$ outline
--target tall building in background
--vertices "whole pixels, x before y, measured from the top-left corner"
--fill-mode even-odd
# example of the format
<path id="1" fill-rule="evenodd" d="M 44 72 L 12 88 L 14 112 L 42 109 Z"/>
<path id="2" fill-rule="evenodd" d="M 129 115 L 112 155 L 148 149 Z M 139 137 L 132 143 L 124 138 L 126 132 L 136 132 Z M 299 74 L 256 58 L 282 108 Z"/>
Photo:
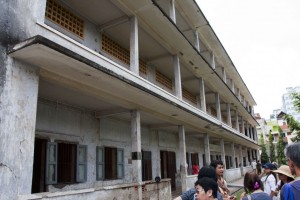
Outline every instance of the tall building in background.
<path id="1" fill-rule="evenodd" d="M 293 93 L 300 93 L 300 86 L 295 86 L 297 87 L 290 87 L 286 88 L 286 93 L 282 95 L 282 111 L 293 116 L 295 120 L 299 121 L 300 123 L 300 112 L 297 111 L 294 106 L 292 96 Z"/>
<path id="2" fill-rule="evenodd" d="M 171 191 L 179 188 L 184 191 L 194 186 L 197 176 L 190 173 L 193 165 L 205 166 L 213 159 L 221 159 L 225 165 L 224 177 L 228 180 L 240 178 L 248 171 L 252 170 L 250 164 L 251 160 L 256 159 L 259 147 L 255 128 L 258 124 L 254 117 L 253 107 L 256 103 L 246 85 L 214 31 L 194 0 L 91 0 L 87 1 L 69 0 L 33 0 L 14 1 L 0 0 L 1 9 L 0 28 L 0 107 L 0 199 L 46 199 L 50 197 L 57 200 L 68 199 L 171 199 Z M 155 177 L 161 177 L 161 182 L 155 183 Z"/>

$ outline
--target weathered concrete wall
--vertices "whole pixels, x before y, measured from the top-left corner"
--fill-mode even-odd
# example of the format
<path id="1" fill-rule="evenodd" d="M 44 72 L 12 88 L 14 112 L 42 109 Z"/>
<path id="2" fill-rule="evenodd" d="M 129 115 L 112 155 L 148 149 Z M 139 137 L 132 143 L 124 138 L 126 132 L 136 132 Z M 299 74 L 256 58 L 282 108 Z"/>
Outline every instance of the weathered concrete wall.
<path id="1" fill-rule="evenodd" d="M 225 177 L 224 177 L 227 182 L 228 182 L 239 179 L 241 177 L 241 173 L 240 168 L 235 168 L 233 169 L 227 169 L 225 175 Z"/>
<path id="2" fill-rule="evenodd" d="M 197 180 L 197 175 L 189 175 L 191 176 L 187 176 L 187 190 L 192 189 L 190 188 L 194 188 L 194 185 Z"/>
<path id="3" fill-rule="evenodd" d="M 98 187 L 86 189 L 61 192 L 49 193 L 44 193 L 29 195 L 20 195 L 17 200 L 27 200 L 31 199 L 32 200 L 36 199 L 43 200 L 41 199 L 60 200 L 69 200 L 73 199 L 80 200 L 87 200 L 85 199 L 94 200 L 105 200 L 109 199 L 116 200 L 137 200 L 138 198 L 137 186 L 133 184 L 125 184 L 121 185 L 108 187 Z M 148 200 L 158 200 L 156 199 L 165 200 L 170 200 L 172 196 L 171 193 L 171 187 L 169 179 L 164 179 L 159 184 L 152 182 L 145 182 L 142 187 L 143 189 L 142 195 L 143 199 Z"/>
<path id="4" fill-rule="evenodd" d="M 133 178 L 132 175 L 132 166 L 130 162 L 131 158 L 131 143 L 130 122 L 107 118 L 96 119 L 93 112 L 86 112 L 73 107 L 67 106 L 50 101 L 41 99 L 38 104 L 37 114 L 36 137 L 42 137 L 54 141 L 56 140 L 74 142 L 85 145 L 88 145 L 88 165 L 87 182 L 78 184 L 78 183 L 69 185 L 62 188 L 57 188 L 54 186 L 49 186 L 49 191 L 63 191 L 95 187 L 109 186 L 118 184 L 131 183 Z M 107 181 L 96 181 L 96 168 L 95 164 L 96 160 L 96 146 L 104 146 L 102 145 L 120 148 L 124 148 L 124 160 L 125 176 L 123 179 Z M 160 150 L 169 150 L 177 153 L 178 137 L 176 134 L 151 131 L 145 127 L 141 127 L 141 138 L 142 150 L 151 151 L 152 155 L 152 177 L 160 176 Z"/>
<path id="5" fill-rule="evenodd" d="M 35 68 L 7 57 L 1 68 L 6 68 L 1 75 L 4 79 L 0 86 L 1 90 L 0 97 L 0 178 L 0 199 L 16 199 L 16 194 L 27 194 L 31 192 L 32 169 L 33 161 L 34 136 L 38 90 L 38 76 Z"/>
<path id="6" fill-rule="evenodd" d="M 19 62 L 13 59 L 7 54 L 7 50 L 12 46 L 28 38 L 35 29 L 36 7 L 41 1 L 36 1 L 0 0 L 0 5 L 1 9 L 0 16 L 0 103 L 0 175 L 0 200 L 11 199 L 16 199 L 16 195 L 21 194 L 27 194 L 31 192 L 32 167 L 33 161 L 33 148 L 36 113 L 38 82 L 38 78 L 35 68 Z"/>

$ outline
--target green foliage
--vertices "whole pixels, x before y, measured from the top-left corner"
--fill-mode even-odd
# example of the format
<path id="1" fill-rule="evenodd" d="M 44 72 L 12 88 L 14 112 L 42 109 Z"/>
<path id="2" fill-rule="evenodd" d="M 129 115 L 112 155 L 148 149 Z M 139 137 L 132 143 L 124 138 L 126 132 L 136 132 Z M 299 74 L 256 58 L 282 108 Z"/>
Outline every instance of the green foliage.
<path id="1" fill-rule="evenodd" d="M 278 129 L 281 128 L 277 125 L 273 125 L 275 126 L 272 126 L 272 131 L 276 132 L 280 130 Z"/>
<path id="2" fill-rule="evenodd" d="M 263 164 L 268 162 L 268 156 L 266 151 L 266 147 L 263 137 L 263 132 L 260 136 L 260 143 L 262 148 L 261 159 L 261 163 L 263 163 Z"/>
<path id="3" fill-rule="evenodd" d="M 293 99 L 293 103 L 295 108 L 299 113 L 300 111 L 300 93 L 296 93 L 292 94 Z"/>
<path id="4" fill-rule="evenodd" d="M 277 151 L 278 163 L 279 165 L 286 164 L 287 164 L 287 162 L 286 158 L 284 154 L 284 148 L 285 144 L 283 140 L 283 137 L 282 130 L 279 126 L 279 136 L 277 144 Z"/>
<path id="5" fill-rule="evenodd" d="M 271 162 L 276 162 L 275 149 L 273 141 L 274 139 L 273 135 L 270 130 L 269 135 L 269 143 L 270 147 L 269 145 L 270 151 L 270 158 Z"/>
<path id="6" fill-rule="evenodd" d="M 292 115 L 286 114 L 284 117 L 285 121 L 286 120 L 291 131 L 293 131 L 297 134 L 296 135 L 295 137 L 291 139 L 293 142 L 299 142 L 300 140 L 300 123 L 294 119 Z M 291 96 L 293 96 L 293 103 L 295 107 L 295 108 L 299 113 L 300 111 L 300 93 L 295 93 Z"/>

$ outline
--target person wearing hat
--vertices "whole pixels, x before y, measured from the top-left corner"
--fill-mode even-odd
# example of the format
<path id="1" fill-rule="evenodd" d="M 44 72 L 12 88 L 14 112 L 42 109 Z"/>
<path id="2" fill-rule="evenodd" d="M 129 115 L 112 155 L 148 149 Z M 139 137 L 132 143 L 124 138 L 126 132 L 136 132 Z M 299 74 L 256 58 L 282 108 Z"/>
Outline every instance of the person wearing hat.
<path id="1" fill-rule="evenodd" d="M 294 181 L 294 178 L 292 174 L 291 173 L 289 166 L 285 165 L 280 166 L 277 170 L 273 170 L 273 172 L 277 174 L 279 179 L 281 180 L 279 181 L 278 182 L 276 190 L 276 195 L 278 198 L 279 200 L 281 189 L 283 185 L 292 181 Z"/>
<path id="2" fill-rule="evenodd" d="M 276 185 L 277 181 L 276 174 L 273 172 L 271 171 L 276 167 L 271 163 L 265 163 L 267 164 L 263 165 L 264 171 L 265 176 L 261 179 L 264 184 L 264 192 L 271 196 L 271 197 L 275 197 L 272 199 L 276 199 L 275 195 L 276 193 Z"/>

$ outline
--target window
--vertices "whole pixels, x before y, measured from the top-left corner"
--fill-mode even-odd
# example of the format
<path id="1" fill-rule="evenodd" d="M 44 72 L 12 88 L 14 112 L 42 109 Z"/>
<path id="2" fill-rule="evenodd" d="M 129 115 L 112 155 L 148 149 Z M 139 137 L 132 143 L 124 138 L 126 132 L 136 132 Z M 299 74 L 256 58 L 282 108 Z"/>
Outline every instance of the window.
<path id="1" fill-rule="evenodd" d="M 152 180 L 152 166 L 151 151 L 142 151 L 142 181 L 151 180 Z"/>
<path id="2" fill-rule="evenodd" d="M 189 175 L 193 174 L 198 174 L 198 171 L 197 173 L 195 172 L 197 171 L 193 172 L 193 166 L 198 166 L 199 168 L 199 160 L 198 153 L 188 153 L 187 151 L 186 156 L 186 161 L 188 165 L 188 170 L 187 170 Z"/>
<path id="3" fill-rule="evenodd" d="M 226 166 L 225 165 L 226 169 L 228 169 L 232 168 L 232 157 L 230 156 L 225 156 L 225 160 Z"/>
<path id="4" fill-rule="evenodd" d="M 243 166 L 246 167 L 246 157 L 243 157 Z"/>
<path id="5" fill-rule="evenodd" d="M 124 151 L 125 150 L 116 148 L 110 147 L 97 147 L 96 152 L 97 159 L 96 160 L 96 171 L 97 169 L 96 178 L 98 180 L 107 180 L 122 179 L 124 176 Z"/>
<path id="6" fill-rule="evenodd" d="M 57 143 L 53 142 L 47 142 L 46 177 L 46 184 L 68 184 L 78 182 L 85 182 L 87 178 L 87 145 L 81 145 L 61 142 Z"/>

